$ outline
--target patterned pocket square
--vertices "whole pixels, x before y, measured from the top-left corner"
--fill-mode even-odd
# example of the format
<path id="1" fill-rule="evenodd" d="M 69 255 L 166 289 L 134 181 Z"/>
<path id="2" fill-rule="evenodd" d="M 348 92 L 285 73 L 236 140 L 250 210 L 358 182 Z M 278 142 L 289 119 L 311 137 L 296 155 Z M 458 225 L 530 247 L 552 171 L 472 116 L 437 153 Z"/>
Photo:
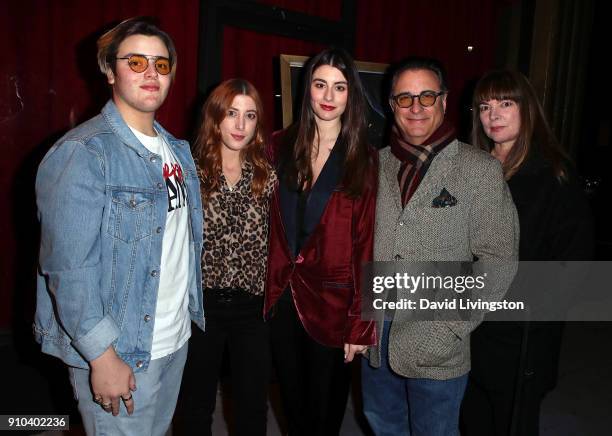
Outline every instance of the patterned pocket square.
<path id="1" fill-rule="evenodd" d="M 432 204 L 432 208 L 442 208 L 455 206 L 457 203 L 457 199 L 450 194 L 444 187 L 439 195 L 433 199 Z"/>

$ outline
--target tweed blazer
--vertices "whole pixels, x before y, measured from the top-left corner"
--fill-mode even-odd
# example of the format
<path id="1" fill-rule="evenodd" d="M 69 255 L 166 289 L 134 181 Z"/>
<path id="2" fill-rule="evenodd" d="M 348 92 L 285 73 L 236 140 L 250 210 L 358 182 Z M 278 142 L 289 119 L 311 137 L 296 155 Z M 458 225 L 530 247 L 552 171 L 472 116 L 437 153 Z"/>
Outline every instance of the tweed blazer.
<path id="1" fill-rule="evenodd" d="M 486 153 L 472 146 L 455 140 L 443 149 L 433 160 L 423 180 L 406 206 L 402 209 L 397 175 L 401 162 L 391 153 L 390 146 L 380 151 L 379 189 L 377 198 L 374 243 L 374 261 L 476 261 L 473 265 L 473 274 L 487 274 L 489 284 L 486 288 L 486 295 L 478 295 L 484 300 L 499 300 L 506 291 L 516 271 L 516 262 L 518 255 L 519 230 L 517 213 L 498 161 Z M 470 370 L 470 333 L 482 319 L 484 313 L 467 321 L 401 321 L 402 311 L 397 311 L 391 325 L 389 341 L 389 361 L 392 369 L 398 374 L 406 377 L 445 380 L 463 375 Z M 453 207 L 433 208 L 432 202 L 445 188 L 457 201 Z M 368 351 L 371 366 L 380 367 L 380 333 L 378 345 Z M 382 333 L 382 316 L 377 322 L 377 330 Z"/>

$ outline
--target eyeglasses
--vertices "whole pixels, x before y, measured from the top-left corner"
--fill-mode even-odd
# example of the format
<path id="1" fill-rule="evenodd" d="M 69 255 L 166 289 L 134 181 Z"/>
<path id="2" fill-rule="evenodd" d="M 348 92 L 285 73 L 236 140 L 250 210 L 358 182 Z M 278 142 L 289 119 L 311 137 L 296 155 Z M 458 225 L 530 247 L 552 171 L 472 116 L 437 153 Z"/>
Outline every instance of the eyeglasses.
<path id="1" fill-rule="evenodd" d="M 395 96 L 391 96 L 391 100 L 401 108 L 410 108 L 413 104 L 416 97 L 422 107 L 429 107 L 434 105 L 438 97 L 447 93 L 444 91 L 437 92 L 431 91 L 424 91 L 417 95 L 413 95 L 409 93 L 401 93 Z"/>
<path id="2" fill-rule="evenodd" d="M 154 61 L 155 70 L 162 75 L 168 75 L 171 71 L 171 63 L 169 59 L 165 57 L 159 56 L 152 56 L 140 54 L 133 54 L 127 57 L 119 57 L 115 59 L 120 60 L 128 60 L 128 65 L 132 71 L 138 73 L 142 73 L 148 68 L 149 64 L 149 59 Z"/>

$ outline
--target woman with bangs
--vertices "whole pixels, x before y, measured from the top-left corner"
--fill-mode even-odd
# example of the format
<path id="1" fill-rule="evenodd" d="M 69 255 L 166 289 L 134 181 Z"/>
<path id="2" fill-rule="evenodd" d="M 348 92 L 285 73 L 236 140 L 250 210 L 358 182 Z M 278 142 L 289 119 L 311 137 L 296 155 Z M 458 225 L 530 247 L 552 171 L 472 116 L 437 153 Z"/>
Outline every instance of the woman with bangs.
<path id="1" fill-rule="evenodd" d="M 357 70 L 351 57 L 343 49 L 326 49 L 312 58 L 305 67 L 304 90 L 298 123 L 274 136 L 272 156 L 277 169 L 279 184 L 271 203 L 271 229 L 265 311 L 271 325 L 272 352 L 290 435 L 338 435 L 346 406 L 350 377 L 348 362 L 371 345 L 376 343 L 374 322 L 361 320 L 361 276 L 363 264 L 372 260 L 377 168 L 376 152 L 368 146 L 366 137 L 364 92 Z"/>
<path id="2" fill-rule="evenodd" d="M 558 261 L 589 260 L 592 255 L 592 231 L 588 204 L 573 175 L 570 160 L 554 137 L 532 86 L 521 73 L 505 70 L 488 72 L 477 83 L 473 98 L 473 144 L 490 153 L 500 161 L 519 216 L 520 230 L 519 261 Z M 462 407 L 462 435 L 473 436 L 538 435 L 540 404 L 545 394 L 555 387 L 562 329 L 562 322 L 484 322 L 471 334 L 471 353 L 472 365 L 468 386 Z"/>
<path id="3" fill-rule="evenodd" d="M 201 264 L 203 280 L 206 332 L 193 332 L 186 369 L 188 382 L 183 388 L 183 408 L 187 430 L 210 435 L 222 359 L 226 346 L 229 352 L 233 409 L 233 427 L 235 435 L 266 435 L 268 373 L 270 364 L 268 325 L 263 321 L 262 312 L 267 260 L 269 202 L 277 176 L 267 160 L 265 149 L 262 105 L 258 92 L 251 83 L 242 79 L 231 79 L 220 84 L 207 99 L 202 110 L 202 122 L 195 146 L 195 159 L 200 179 L 204 221 L 204 240 Z"/>

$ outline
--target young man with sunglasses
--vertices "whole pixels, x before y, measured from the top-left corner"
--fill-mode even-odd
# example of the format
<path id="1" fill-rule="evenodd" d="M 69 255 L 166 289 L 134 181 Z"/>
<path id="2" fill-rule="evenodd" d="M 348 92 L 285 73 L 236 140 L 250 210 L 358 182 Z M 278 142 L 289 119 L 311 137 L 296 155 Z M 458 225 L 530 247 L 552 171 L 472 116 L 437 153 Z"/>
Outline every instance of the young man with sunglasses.
<path id="1" fill-rule="evenodd" d="M 112 90 L 112 98 L 97 116 L 70 131 L 53 146 L 40 164 L 36 184 L 41 233 L 35 334 L 44 352 L 59 357 L 69 366 L 70 377 L 87 434 L 138 435 L 164 435 L 170 425 L 178 394 L 186 356 L 191 320 L 203 329 L 204 324 L 199 263 L 202 241 L 202 217 L 198 179 L 188 143 L 174 138 L 155 121 L 155 114 L 167 96 L 176 68 L 176 52 L 171 38 L 148 20 L 136 18 L 122 22 L 98 39 L 98 63 Z"/>
<path id="2" fill-rule="evenodd" d="M 513 262 L 491 264 L 487 261 L 516 260 L 518 245 L 518 222 L 515 208 L 498 162 L 489 155 L 456 139 L 454 128 L 446 118 L 447 84 L 442 65 L 433 59 L 411 58 L 396 66 L 392 77 L 390 102 L 395 122 L 391 134 L 391 145 L 380 152 L 379 186 L 377 195 L 374 261 L 420 262 L 416 264 L 396 263 L 392 271 L 417 275 L 424 262 L 452 261 L 469 262 L 476 258 L 472 273 L 490 278 L 479 298 L 494 301 L 502 296 L 514 275 Z M 376 435 L 444 436 L 458 435 L 459 408 L 464 394 L 469 368 L 469 334 L 482 319 L 483 313 L 473 314 L 469 321 L 415 321 L 410 319 L 410 311 L 396 310 L 391 320 L 385 320 L 382 312 L 378 314 L 378 345 L 368 351 L 369 364 L 362 364 L 362 383 L 365 415 Z M 411 294 L 397 288 L 395 298 L 387 294 L 387 300 L 400 301 Z M 420 288 L 417 298 L 430 296 Z M 426 319 L 437 319 L 432 312 Z"/>

